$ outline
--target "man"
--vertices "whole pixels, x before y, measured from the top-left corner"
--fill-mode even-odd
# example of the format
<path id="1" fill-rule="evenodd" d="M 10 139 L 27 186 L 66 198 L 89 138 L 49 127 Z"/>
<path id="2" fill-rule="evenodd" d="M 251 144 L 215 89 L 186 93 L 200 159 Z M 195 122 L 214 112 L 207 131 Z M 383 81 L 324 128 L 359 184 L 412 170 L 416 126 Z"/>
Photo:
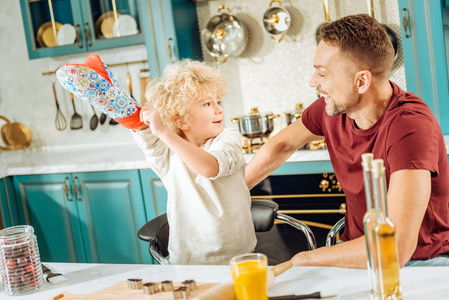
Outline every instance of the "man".
<path id="1" fill-rule="evenodd" d="M 361 154 L 369 152 L 384 160 L 388 185 L 387 199 L 389 216 L 396 226 L 399 262 L 401 267 L 411 260 L 426 260 L 449 253 L 449 171 L 446 148 L 441 130 L 431 111 L 425 103 L 411 93 L 406 93 L 388 79 L 394 60 L 394 50 L 386 32 L 376 20 L 365 14 L 348 16 L 330 23 L 321 30 L 321 41 L 318 45 L 313 63 L 315 70 L 309 84 L 323 95 L 305 110 L 302 117 L 281 131 L 264 145 L 246 167 L 246 183 L 250 189 L 271 173 L 305 143 L 325 137 L 334 171 L 346 195 L 347 212 L 345 218 L 345 230 L 341 239 L 346 242 L 330 247 L 299 253 L 292 258 L 293 265 L 314 265 L 365 268 L 367 259 L 363 227 L 363 218 L 366 208 L 361 160 Z M 442 258 L 445 263 L 449 262 L 449 258 Z"/>

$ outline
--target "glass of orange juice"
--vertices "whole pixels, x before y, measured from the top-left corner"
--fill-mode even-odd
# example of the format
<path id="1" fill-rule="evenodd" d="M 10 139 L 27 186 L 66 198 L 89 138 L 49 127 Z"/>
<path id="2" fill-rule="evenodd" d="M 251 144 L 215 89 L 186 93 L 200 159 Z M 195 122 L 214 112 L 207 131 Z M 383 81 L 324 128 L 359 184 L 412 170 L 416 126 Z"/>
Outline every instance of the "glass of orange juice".
<path id="1" fill-rule="evenodd" d="M 266 289 L 267 265 L 267 258 L 264 254 L 258 253 L 247 253 L 249 254 L 244 254 L 233 257 L 230 261 L 231 271 L 235 289 L 238 300 L 268 300 Z"/>

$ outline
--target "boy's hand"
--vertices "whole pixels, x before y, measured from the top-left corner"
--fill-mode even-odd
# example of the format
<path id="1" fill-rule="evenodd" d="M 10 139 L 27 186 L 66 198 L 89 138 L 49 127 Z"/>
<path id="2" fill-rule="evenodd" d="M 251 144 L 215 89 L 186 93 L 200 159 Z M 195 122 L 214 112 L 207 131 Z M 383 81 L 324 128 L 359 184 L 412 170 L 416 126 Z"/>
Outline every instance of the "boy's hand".
<path id="1" fill-rule="evenodd" d="M 140 117 L 141 121 L 150 127 L 151 131 L 155 136 L 159 136 L 163 132 L 168 129 L 163 123 L 159 113 L 158 110 L 148 103 L 146 103 L 141 109 L 140 113 Z"/>

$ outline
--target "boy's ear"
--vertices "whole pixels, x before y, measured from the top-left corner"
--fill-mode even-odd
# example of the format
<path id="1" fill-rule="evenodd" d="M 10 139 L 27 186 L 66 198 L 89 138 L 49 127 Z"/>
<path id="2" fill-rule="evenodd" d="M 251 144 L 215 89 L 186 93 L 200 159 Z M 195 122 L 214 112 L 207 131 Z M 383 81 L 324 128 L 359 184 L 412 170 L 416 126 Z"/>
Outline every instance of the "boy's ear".
<path id="1" fill-rule="evenodd" d="M 184 122 L 182 118 L 179 116 L 175 116 L 173 120 L 174 120 L 174 124 L 177 125 L 175 126 L 182 130 L 186 130 L 190 128 L 189 127 L 188 123 Z"/>

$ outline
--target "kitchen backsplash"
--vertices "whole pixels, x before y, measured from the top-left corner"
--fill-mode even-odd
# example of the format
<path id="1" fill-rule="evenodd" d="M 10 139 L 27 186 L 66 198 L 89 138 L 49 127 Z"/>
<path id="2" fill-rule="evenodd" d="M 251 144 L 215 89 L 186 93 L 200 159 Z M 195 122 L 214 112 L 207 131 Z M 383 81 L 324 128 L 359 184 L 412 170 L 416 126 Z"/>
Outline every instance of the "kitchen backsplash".
<path id="1" fill-rule="evenodd" d="M 292 25 L 283 41 L 276 45 L 263 29 L 262 16 L 271 1 L 251 0 L 206 1 L 196 3 L 200 31 L 212 15 L 216 14 L 219 5 L 226 4 L 248 29 L 249 43 L 240 57 L 230 59 L 219 68 L 227 78 L 228 86 L 228 94 L 223 102 L 226 118 L 225 123 L 227 127 L 237 127 L 230 119 L 249 113 L 251 107 L 257 106 L 261 112 L 271 111 L 282 115 L 275 120 L 275 133 L 286 126 L 284 111 L 294 110 L 295 103 L 302 102 L 305 107 L 316 99 L 316 91 L 308 86 L 309 78 L 313 72 L 312 61 L 316 47 L 315 34 L 316 27 L 324 21 L 323 4 L 320 0 L 283 1 L 284 7 L 291 13 Z M 89 128 L 89 121 L 93 114 L 92 109 L 82 101 L 75 101 L 76 108 L 83 120 L 83 128 L 79 130 L 70 130 L 70 120 L 74 112 L 67 92 L 57 83 L 57 94 L 62 112 L 69 125 L 63 132 L 55 129 L 56 108 L 51 83 L 53 76 L 43 76 L 42 73 L 55 70 L 66 63 L 82 63 L 88 54 L 82 54 L 30 60 L 28 57 L 19 1 L 2 1 L 3 6 L 0 12 L 0 48 L 2 52 L 0 59 L 0 114 L 15 122 L 22 122 L 32 130 L 33 142 L 30 151 L 44 147 L 63 147 L 113 143 L 132 143 L 132 138 L 128 131 L 119 125 L 113 126 L 105 123 L 92 132 Z M 109 64 L 146 60 L 145 46 L 141 45 L 97 52 Z M 389 25 L 400 39 L 399 15 L 397 1 L 375 1 L 375 17 L 381 22 Z M 331 20 L 350 14 L 367 12 L 366 1 L 355 0 L 339 1 L 329 0 Z M 132 77 L 133 91 L 135 98 L 140 99 L 139 70 L 148 66 L 144 64 L 132 64 L 111 68 L 123 87 L 126 87 L 126 74 L 129 70 Z M 406 88 L 402 51 L 399 46 L 399 53 L 391 78 L 403 88 Z M 214 62 L 213 58 L 203 49 L 205 61 Z"/>
<path id="2" fill-rule="evenodd" d="M 236 126 L 230 119 L 249 113 L 252 107 L 258 107 L 261 112 L 273 112 L 282 116 L 274 120 L 274 134 L 287 125 L 285 112 L 294 110 L 295 104 L 301 102 L 306 107 L 312 103 L 317 98 L 316 90 L 308 85 L 309 80 L 314 70 L 313 65 L 313 60 L 316 48 L 315 32 L 318 26 L 325 21 L 323 1 L 319 0 L 298 0 L 282 1 L 283 6 L 288 10 L 291 16 L 291 25 L 284 39 L 279 43 L 274 43 L 269 35 L 265 30 L 262 22 L 265 11 L 269 8 L 270 0 L 228 0 L 224 1 L 202 1 L 197 3 L 197 12 L 200 30 L 205 27 L 210 17 L 217 14 L 218 8 L 222 5 L 228 6 L 231 11 L 245 27 L 249 35 L 249 40 L 245 50 L 239 57 L 231 57 L 223 64 L 218 67 L 227 78 L 228 86 L 228 94 L 223 102 L 227 126 Z M 374 1 L 374 17 L 380 22 L 387 25 L 396 33 L 397 37 L 401 40 L 399 13 L 397 0 L 388 0 L 384 1 Z M 329 0 L 329 7 L 330 19 L 334 20 L 350 14 L 368 13 L 367 1 L 359 0 Z M 399 43 L 398 56 L 393 68 L 391 80 L 397 83 L 401 88 L 406 89 L 405 75 L 401 43 Z M 203 42 L 203 56 L 206 61 L 214 62 L 214 58 L 208 54 Z M 279 6 L 276 2 L 272 6 Z"/>

